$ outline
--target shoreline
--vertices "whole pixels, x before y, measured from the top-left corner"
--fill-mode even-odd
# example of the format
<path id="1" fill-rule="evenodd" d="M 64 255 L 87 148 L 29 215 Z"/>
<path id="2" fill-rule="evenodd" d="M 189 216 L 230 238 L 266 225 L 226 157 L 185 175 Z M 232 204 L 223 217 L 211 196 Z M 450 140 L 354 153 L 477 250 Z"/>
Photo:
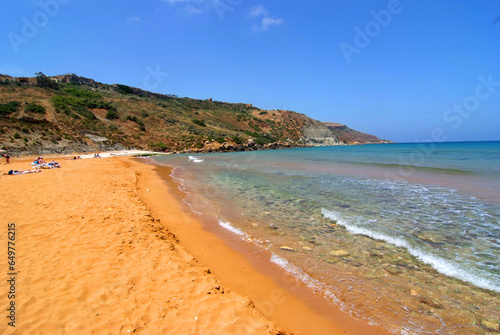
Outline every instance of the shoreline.
<path id="1" fill-rule="evenodd" d="M 460 332 L 483 333 L 485 329 L 497 329 L 484 324 L 498 324 L 494 306 L 499 294 L 453 277 L 442 274 L 432 266 L 408 252 L 405 248 L 365 236 L 350 233 L 339 227 L 335 233 L 339 246 L 347 240 L 350 245 L 343 248 L 352 254 L 347 261 L 338 262 L 327 270 L 322 257 L 315 263 L 308 258 L 309 252 L 300 252 L 303 237 L 296 232 L 301 226 L 297 222 L 309 221 L 309 211 L 297 219 L 295 205 L 290 207 L 293 214 L 278 218 L 278 207 L 288 209 L 289 199 L 306 196 L 298 191 L 300 195 L 288 197 L 279 192 L 269 191 L 270 196 L 262 197 L 267 188 L 262 180 L 253 188 L 237 178 L 222 177 L 219 183 L 211 181 L 217 178 L 207 178 L 208 188 L 199 182 L 190 185 L 188 181 L 200 174 L 200 180 L 204 170 L 214 163 L 207 156 L 205 168 L 202 164 L 183 165 L 178 159 L 168 165 L 183 167 L 174 176 L 177 183 L 187 184 L 180 189 L 190 195 L 185 201 L 191 204 L 196 212 L 201 212 L 213 217 L 209 224 L 211 228 L 231 224 L 226 229 L 250 234 L 239 236 L 238 240 L 250 238 L 289 262 L 292 266 L 297 265 L 306 271 L 310 278 L 320 280 L 317 286 L 320 291 L 324 284 L 329 285 L 331 292 L 344 303 L 340 305 L 356 316 L 369 321 L 374 320 L 396 333 L 399 325 L 407 331 L 428 329 L 430 331 L 444 329 Z M 266 229 L 268 221 L 277 224 L 284 234 L 277 234 L 272 230 Z M 325 248 L 319 247 L 320 258 L 337 248 Z M 325 229 L 315 229 L 316 234 L 329 233 L 328 221 Z M 283 202 L 272 199 L 275 192 Z M 319 246 L 328 242 L 324 239 L 319 241 Z M 218 190 L 227 185 L 227 192 Z M 287 230 L 287 221 L 293 230 Z M 275 183 L 282 185 L 281 179 Z M 296 277 L 301 278 L 300 270 Z M 288 238 L 275 236 L 293 236 Z M 353 276 L 348 278 L 343 273 Z M 275 205 L 269 207 L 267 202 Z M 291 192 L 292 188 L 284 188 Z M 280 259 L 274 259 L 278 264 Z M 269 184 L 274 182 L 266 180 Z"/>
<path id="2" fill-rule="evenodd" d="M 139 177 L 139 188 L 143 197 L 154 215 L 169 222 L 167 226 L 179 239 L 181 244 L 195 257 L 211 269 L 218 278 L 239 293 L 250 297 L 257 309 L 267 318 L 273 321 L 281 328 L 294 334 L 390 334 L 386 330 L 355 318 L 344 312 L 308 287 L 294 279 L 282 268 L 269 260 L 271 255 L 254 244 L 244 242 L 225 229 L 217 225 L 208 226 L 199 219 L 182 200 L 185 196 L 170 175 L 170 168 L 153 163 L 137 162 L 152 166 L 158 176 L 164 183 L 160 186 L 152 175 L 147 174 Z M 177 202 L 178 209 L 184 216 L 183 221 L 172 219 L 172 214 L 162 210 L 162 204 L 173 199 Z M 172 196 L 166 198 L 165 194 Z"/>
<path id="3" fill-rule="evenodd" d="M 6 311 L 1 313 L 4 319 L 0 325 L 3 333 L 32 332 L 87 334 L 93 332 L 118 333 L 196 333 L 239 334 L 278 334 L 281 330 L 295 334 L 387 334 L 383 330 L 339 313 L 332 316 L 329 309 L 322 312 L 312 303 L 301 300 L 299 295 L 288 292 L 267 273 L 260 272 L 242 255 L 212 233 L 206 232 L 194 216 L 183 209 L 179 190 L 158 174 L 154 166 L 133 158 L 67 160 L 62 156 L 49 156 L 46 160 L 58 159 L 62 169 L 44 170 L 40 173 L 16 176 L 0 176 L 4 200 L 0 206 L 5 222 L 15 223 L 17 237 L 16 244 L 17 270 L 16 293 L 16 328 L 7 325 Z M 30 170 L 31 157 L 15 158 L 11 165 L 0 164 L 0 172 L 4 173 L 11 169 Z M 7 270 L 7 248 L 2 248 L 0 266 Z M 10 304 L 6 293 L 0 296 L 1 307 Z M 0 239 L 5 242 L 8 237 L 6 228 L 0 232 Z"/>

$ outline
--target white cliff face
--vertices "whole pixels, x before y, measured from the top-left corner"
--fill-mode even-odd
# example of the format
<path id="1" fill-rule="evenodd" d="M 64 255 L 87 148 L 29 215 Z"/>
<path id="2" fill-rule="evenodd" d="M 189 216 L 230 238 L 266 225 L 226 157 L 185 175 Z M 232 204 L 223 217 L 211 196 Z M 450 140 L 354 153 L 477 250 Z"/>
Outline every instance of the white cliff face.
<path id="1" fill-rule="evenodd" d="M 311 119 L 303 128 L 303 135 L 302 139 L 306 145 L 315 146 L 327 146 L 340 145 L 342 144 L 336 136 L 332 133 L 330 129 L 321 122 Z"/>
<path id="2" fill-rule="evenodd" d="M 307 138 L 303 137 L 304 144 L 308 146 L 329 146 L 342 145 L 342 143 L 338 141 L 339 140 L 335 137 L 312 138 Z"/>

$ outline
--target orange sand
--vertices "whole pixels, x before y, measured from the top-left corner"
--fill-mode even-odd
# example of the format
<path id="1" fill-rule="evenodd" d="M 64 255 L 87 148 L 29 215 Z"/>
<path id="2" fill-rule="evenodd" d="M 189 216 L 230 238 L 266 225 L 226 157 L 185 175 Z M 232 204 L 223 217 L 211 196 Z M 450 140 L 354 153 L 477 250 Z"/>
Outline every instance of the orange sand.
<path id="1" fill-rule="evenodd" d="M 154 171 L 154 167 L 126 158 L 59 160 L 63 167 L 35 174 L 1 177 L 0 273 L 3 279 L 0 284 L 0 334 L 277 334 L 279 328 L 295 334 L 384 334 L 379 328 L 371 327 L 345 315 L 301 300 L 302 288 L 294 294 L 254 268 L 248 260 L 211 233 L 204 231 L 194 217 L 183 209 L 178 200 L 177 190 L 167 186 Z M 15 299 L 9 299 L 7 243 L 8 223 L 16 224 L 15 256 L 16 286 Z M 0 174 L 12 169 L 29 169 L 29 159 L 19 160 L 15 158 L 9 167 L 2 159 Z M 16 328 L 10 327 L 7 308 L 13 300 L 16 308 Z M 179 234 L 180 242 L 172 233 Z"/>

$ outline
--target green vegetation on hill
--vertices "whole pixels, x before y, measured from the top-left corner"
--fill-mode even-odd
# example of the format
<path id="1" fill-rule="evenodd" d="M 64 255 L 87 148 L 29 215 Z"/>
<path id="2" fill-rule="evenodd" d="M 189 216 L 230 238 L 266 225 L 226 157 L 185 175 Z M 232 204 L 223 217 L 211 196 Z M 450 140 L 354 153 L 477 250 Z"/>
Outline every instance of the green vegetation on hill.
<path id="1" fill-rule="evenodd" d="M 0 104 L 0 115 L 8 115 L 13 113 L 17 111 L 21 105 L 20 102 L 16 101 L 10 101 L 10 102 L 2 104 Z"/>
<path id="2" fill-rule="evenodd" d="M 106 145 L 120 144 L 125 147 L 159 150 L 180 150 L 203 147 L 208 143 L 216 142 L 223 143 L 244 144 L 251 140 L 258 144 L 264 144 L 282 140 L 293 144 L 300 141 L 302 124 L 299 119 L 304 116 L 296 113 L 295 119 L 300 121 L 294 123 L 284 119 L 279 111 L 263 111 L 250 105 L 239 103 L 234 104 L 208 100 L 202 100 L 152 93 L 124 85 L 109 85 L 97 83 L 87 84 L 78 84 L 74 82 L 56 82 L 41 73 L 37 75 L 37 85 L 20 85 L 14 82 L 3 82 L 0 86 L 0 124 L 8 127 L 1 135 L 3 141 L 17 147 L 42 146 L 46 143 L 54 143 L 75 141 L 82 144 L 97 145 L 84 136 L 89 133 L 107 139 Z M 14 132 L 21 134 L 22 142 L 13 136 Z M 46 130 L 47 124 L 55 130 L 50 131 Z M 75 76 L 77 80 L 87 80 Z"/>
<path id="3" fill-rule="evenodd" d="M 44 107 L 35 103 L 27 103 L 25 106 L 24 111 L 25 113 L 29 113 L 42 114 L 44 115 L 46 111 Z"/>
<path id="4" fill-rule="evenodd" d="M 86 98 L 96 100 L 101 100 L 103 99 L 102 95 L 99 94 L 94 92 L 87 89 L 83 89 L 78 87 L 71 86 L 63 89 L 63 92 L 69 95 L 79 98 Z"/>
<path id="5" fill-rule="evenodd" d="M 0 84 L 0 139 L 5 147 L 18 152 L 39 152 L 48 148 L 57 152 L 68 149 L 77 150 L 115 147 L 174 151 L 217 147 L 223 144 L 232 145 L 252 144 L 265 145 L 278 142 L 292 146 L 303 144 L 304 128 L 324 127 L 318 133 L 323 135 L 326 128 L 320 122 L 312 120 L 305 115 L 290 111 L 276 110 L 264 111 L 249 104 L 182 98 L 169 94 L 159 94 L 124 85 L 109 85 L 95 82 L 91 79 L 70 75 L 50 77 L 37 73 L 36 84 L 21 84 L 15 80 L 5 79 Z"/>

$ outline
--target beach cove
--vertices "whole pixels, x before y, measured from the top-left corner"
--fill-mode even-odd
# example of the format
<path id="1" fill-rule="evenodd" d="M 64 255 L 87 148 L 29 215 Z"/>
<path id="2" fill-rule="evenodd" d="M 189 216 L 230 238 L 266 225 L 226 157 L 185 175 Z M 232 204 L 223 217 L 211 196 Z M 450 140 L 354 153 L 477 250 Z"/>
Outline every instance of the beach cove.
<path id="1" fill-rule="evenodd" d="M 183 196 L 163 167 L 161 176 L 157 168 L 140 159 L 124 158 L 69 160 L 59 157 L 53 157 L 62 165 L 61 169 L 45 170 L 40 173 L 14 176 L 1 175 L 2 193 L 1 209 L 3 220 L 0 238 L 6 246 L 11 226 L 15 233 L 14 250 L 3 248 L 0 252 L 2 273 L 15 273 L 14 297 L 5 293 L 11 288 L 3 284 L 0 299 L 2 311 L 1 334 L 83 334 L 96 333 L 119 334 L 139 333 L 150 334 L 261 334 L 330 334 L 386 334 L 384 330 L 355 319 L 326 303 L 322 298 L 265 262 L 258 265 L 214 234 L 203 229 L 194 214 L 187 210 L 181 200 Z M 14 158 L 11 165 L 0 164 L 0 172 L 5 174 L 8 170 L 29 169 L 30 158 Z M 15 327 L 9 326 L 9 311 L 3 307 L 15 305 Z M 9 269 L 9 251 L 14 251 L 15 266 Z"/>

